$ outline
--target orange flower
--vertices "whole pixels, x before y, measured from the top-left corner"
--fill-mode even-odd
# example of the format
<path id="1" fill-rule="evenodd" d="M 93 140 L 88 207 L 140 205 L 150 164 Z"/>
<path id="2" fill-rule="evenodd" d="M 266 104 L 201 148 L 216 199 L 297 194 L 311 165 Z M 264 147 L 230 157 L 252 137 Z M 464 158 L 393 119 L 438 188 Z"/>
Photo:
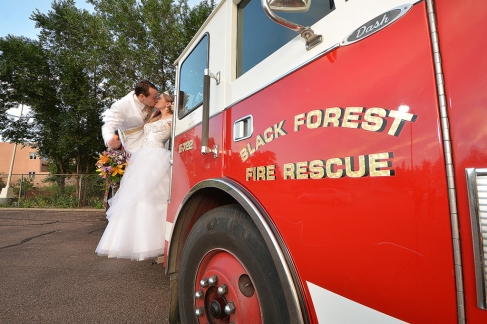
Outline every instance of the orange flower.
<path id="1" fill-rule="evenodd" d="M 110 162 L 110 158 L 107 156 L 103 154 L 100 154 L 100 159 L 96 162 L 99 163 L 100 163 L 104 165 L 109 163 Z"/>
<path id="2" fill-rule="evenodd" d="M 99 155 L 99 159 L 96 164 L 96 171 L 100 177 L 106 180 L 107 186 L 111 186 L 116 185 L 120 182 L 123 175 L 128 164 L 128 159 L 123 151 L 115 150 L 108 150 L 103 152 Z"/>

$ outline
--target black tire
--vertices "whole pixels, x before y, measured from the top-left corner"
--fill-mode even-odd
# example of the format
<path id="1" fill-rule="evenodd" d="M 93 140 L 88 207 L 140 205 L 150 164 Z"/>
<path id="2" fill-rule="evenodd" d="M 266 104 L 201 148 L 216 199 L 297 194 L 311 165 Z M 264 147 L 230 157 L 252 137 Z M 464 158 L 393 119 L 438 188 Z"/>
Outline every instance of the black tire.
<path id="1" fill-rule="evenodd" d="M 204 303 L 205 314 L 201 317 L 206 320 L 200 323 L 216 323 L 210 315 L 211 300 L 209 287 L 204 289 L 205 298 L 195 300 L 195 285 L 197 289 L 201 278 L 197 278 L 203 260 L 211 259 L 210 255 L 221 253 L 231 259 L 232 255 L 243 267 L 247 273 L 239 276 L 249 276 L 251 281 L 249 285 L 255 289 L 260 311 L 256 308 L 262 319 L 262 323 L 269 324 L 281 324 L 290 323 L 284 295 L 275 265 L 263 238 L 248 214 L 239 205 L 228 205 L 211 210 L 201 217 L 195 224 L 188 237 L 183 249 L 181 263 L 179 281 L 179 307 L 182 323 L 186 324 L 199 323 L 198 318 L 195 313 L 197 307 L 196 302 Z M 245 293 L 237 286 L 230 288 L 242 298 Z M 238 317 L 244 312 L 255 312 L 255 310 L 245 310 L 245 305 L 240 309 L 237 303 L 236 311 L 241 311 Z M 218 323 L 227 323 L 232 322 L 232 316 L 238 315 L 229 315 L 226 319 L 218 320 Z M 218 283 L 213 290 L 222 283 Z"/>

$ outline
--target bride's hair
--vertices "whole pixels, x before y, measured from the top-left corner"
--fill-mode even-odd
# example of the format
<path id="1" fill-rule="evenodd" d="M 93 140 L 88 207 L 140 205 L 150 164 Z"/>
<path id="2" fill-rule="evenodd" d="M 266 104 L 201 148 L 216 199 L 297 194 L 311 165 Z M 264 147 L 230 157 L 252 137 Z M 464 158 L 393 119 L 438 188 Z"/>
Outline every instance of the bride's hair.
<path id="1" fill-rule="evenodd" d="M 170 103 L 173 104 L 174 103 L 174 99 L 172 95 L 171 95 L 166 91 L 161 95 L 164 97 L 165 101 Z M 161 111 L 157 111 L 155 115 L 147 122 L 149 123 L 154 122 L 160 119 L 161 119 L 162 115 L 160 112 Z M 173 105 L 171 105 L 169 108 L 171 114 L 173 114 Z"/>

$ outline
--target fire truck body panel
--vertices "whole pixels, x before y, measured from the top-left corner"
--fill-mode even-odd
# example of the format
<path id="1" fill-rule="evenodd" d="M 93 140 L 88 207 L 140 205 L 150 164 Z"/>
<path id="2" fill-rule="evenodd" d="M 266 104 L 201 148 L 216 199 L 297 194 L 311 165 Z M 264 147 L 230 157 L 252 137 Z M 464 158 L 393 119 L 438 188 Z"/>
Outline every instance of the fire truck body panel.
<path id="1" fill-rule="evenodd" d="M 297 36 L 237 78 L 237 4 L 223 0 L 178 60 L 177 102 L 183 104 L 184 66 L 202 43 L 208 42 L 206 69 L 214 76 L 210 83 L 208 147 L 215 151 L 202 155 L 202 106 L 191 111 L 180 110 L 174 127 L 172 196 L 168 211 L 166 266 L 169 273 L 178 273 L 184 243 L 198 218 L 218 206 L 237 203 L 243 206 L 263 236 L 275 263 L 284 288 L 288 307 L 301 308 L 290 311 L 304 322 L 358 323 L 451 323 L 460 322 L 463 294 L 457 292 L 454 253 L 449 188 L 440 102 L 426 1 L 405 4 L 401 1 L 334 1 L 335 8 L 311 27 L 324 36 L 324 42 L 308 52 L 304 49 L 303 40 Z M 486 168 L 486 134 L 481 117 L 485 115 L 485 86 L 487 63 L 482 57 L 486 46 L 484 42 L 468 42 L 466 48 L 457 45 L 471 33 L 480 39 L 487 33 L 480 27 L 487 14 L 487 5 L 472 1 L 457 11 L 455 1 L 441 1 L 437 6 L 438 31 L 444 64 L 445 85 L 448 98 L 462 244 L 463 270 L 466 292 L 465 305 L 468 323 L 484 323 L 487 312 L 477 307 L 470 215 L 465 180 L 465 168 Z M 364 24 L 398 7 L 404 10 L 392 23 L 355 42 L 343 43 Z M 452 22 L 466 20 L 471 16 L 473 21 L 457 30 Z"/>
<path id="2" fill-rule="evenodd" d="M 272 219 L 286 243 L 301 279 L 372 308 L 411 323 L 427 319 L 444 323 L 456 322 L 455 292 L 452 261 L 453 257 L 443 154 L 439 126 L 434 71 L 431 65 L 430 45 L 424 6 L 420 4 L 395 24 L 357 44 L 334 50 L 334 63 L 324 56 L 232 108 L 232 121 L 248 114 L 253 115 L 255 135 L 251 139 L 231 144 L 232 156 L 243 151 L 250 156 L 243 163 L 240 155 L 233 164 L 225 162 L 224 175 L 237 181 L 256 197 Z M 387 133 L 393 122 L 390 118 L 382 132 L 366 131 L 358 120 L 346 128 L 342 118 L 341 125 L 323 125 L 326 112 L 336 107 L 338 102 L 345 113 L 349 107 L 360 107 L 364 112 L 375 107 L 394 110 L 409 106 L 409 113 L 418 116 L 416 121 L 407 123 L 397 137 Z M 334 179 L 317 173 L 313 179 L 309 174 L 312 161 L 320 161 L 320 166 L 335 158 L 345 165 L 345 158 L 352 157 L 357 168 L 360 155 L 370 162 L 375 153 L 391 153 L 391 165 L 394 175 L 350 177 L 344 172 Z M 333 309 L 334 305 L 314 301 L 316 310 Z M 284 135 L 275 136 L 276 125 L 283 121 Z M 268 166 L 275 168 L 275 180 L 267 180 Z M 285 167 L 295 169 L 283 180 Z M 264 176 L 259 176 L 257 167 L 266 167 Z M 265 141 L 259 147 L 259 134 Z M 440 300 L 436 296 L 449 296 Z M 306 117 L 317 111 L 312 118 Z"/>
<path id="3" fill-rule="evenodd" d="M 487 310 L 477 307 L 477 293 L 481 288 L 475 285 L 475 277 L 473 247 L 476 242 L 472 240 L 472 230 L 466 182 L 465 169 L 470 168 L 487 168 L 487 110 L 486 106 L 487 100 L 487 61 L 486 57 L 487 49 L 487 42 L 478 40 L 487 40 L 486 18 L 487 14 L 487 3 L 480 1 L 467 1 L 458 6 L 452 1 L 439 1 L 436 5 L 437 9 L 438 31 L 440 38 L 440 45 L 449 120 L 455 176 L 455 182 L 457 197 L 456 204 L 459 216 L 460 233 L 462 252 L 462 261 L 465 296 L 466 319 L 468 323 L 487 323 Z M 487 242 L 484 236 L 484 247 Z"/>
<path id="4" fill-rule="evenodd" d="M 210 115 L 216 114 L 253 94 L 279 79 L 336 47 L 354 30 L 366 22 L 394 8 L 404 5 L 404 0 L 374 1 L 373 4 L 365 2 L 356 2 L 351 6 L 347 4 L 345 0 L 333 0 L 335 9 L 318 21 L 312 27 L 327 35 L 322 44 L 313 51 L 302 51 L 303 45 L 301 37 L 297 36 L 242 75 L 237 78 L 235 73 L 237 56 L 237 7 L 235 3 L 225 0 L 220 3 L 178 59 L 175 64 L 183 64 L 185 59 L 207 34 L 211 40 L 210 53 L 208 58 L 210 71 L 220 72 L 220 84 L 211 83 L 211 95 Z M 178 120 L 175 132 L 176 136 L 201 122 L 201 113 L 198 109 L 191 112 L 188 117 Z M 407 2 L 407 8 L 421 0 Z"/>

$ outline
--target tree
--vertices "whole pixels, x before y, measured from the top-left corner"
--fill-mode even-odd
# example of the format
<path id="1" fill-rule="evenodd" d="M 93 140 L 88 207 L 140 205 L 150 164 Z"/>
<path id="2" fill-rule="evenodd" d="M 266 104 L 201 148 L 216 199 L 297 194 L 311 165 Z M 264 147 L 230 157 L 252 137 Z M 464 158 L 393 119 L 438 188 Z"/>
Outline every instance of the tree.
<path id="1" fill-rule="evenodd" d="M 51 70 L 58 82 L 56 96 L 60 103 L 57 107 L 57 116 L 58 126 L 56 134 L 49 134 L 57 137 L 56 143 L 44 142 L 38 146 L 40 153 L 46 153 L 51 159 L 53 155 L 67 158 L 75 169 L 65 168 L 63 163 L 54 166 L 56 173 L 65 173 L 73 171 L 77 174 L 93 172 L 94 168 L 93 156 L 104 147 L 100 131 L 102 123 L 101 116 L 107 100 L 104 84 L 109 67 L 104 59 L 110 44 L 110 39 L 107 32 L 102 26 L 100 17 L 85 10 L 77 9 L 73 0 L 52 2 L 52 10 L 46 14 L 42 14 L 37 10 L 31 17 L 41 29 L 39 40 L 47 55 Z M 64 181 L 63 177 L 54 177 L 60 181 Z"/>
<path id="2" fill-rule="evenodd" d="M 0 113 L 0 134 L 3 139 L 18 143 L 24 143 L 34 140 L 37 129 L 28 123 L 28 119 L 9 118 L 6 114 L 6 110 L 22 105 L 37 106 L 45 104 L 49 106 L 55 106 L 56 102 L 52 100 L 55 93 L 55 82 L 52 78 L 46 56 L 39 42 L 22 37 L 15 37 L 10 35 L 5 38 L 0 38 Z"/>
<path id="3" fill-rule="evenodd" d="M 94 173 L 94 156 L 104 148 L 101 134 L 102 114 L 116 99 L 125 95 L 139 79 L 149 79 L 163 90 L 173 90 L 175 71 L 173 63 L 213 9 L 214 1 L 205 0 L 193 8 L 189 8 L 186 0 L 175 3 L 171 0 L 87 0 L 96 8 L 94 13 L 76 8 L 74 0 L 54 0 L 48 13 L 41 13 L 38 9 L 30 16 L 40 30 L 39 41 L 20 37 L 8 36 L 0 39 L 0 134 L 4 139 L 29 145 L 37 149 L 39 154 L 48 158 L 50 162 L 50 170 L 52 174 L 85 173 Z M 7 118 L 5 111 L 22 104 L 32 107 L 29 118 Z M 54 177 L 60 186 L 64 186 L 64 177 Z"/>
<path id="4" fill-rule="evenodd" d="M 181 44 L 183 46 L 178 49 L 178 53 L 182 52 L 187 44 L 188 44 L 211 13 L 215 7 L 215 0 L 203 0 L 197 5 L 191 9 L 185 7 L 182 17 L 183 37 Z"/>
<path id="5" fill-rule="evenodd" d="M 58 86 L 58 81 L 52 73 L 47 56 L 40 43 L 26 38 L 8 36 L 4 39 L 0 39 L 0 49 L 2 53 L 0 60 L 0 75 L 1 85 L 0 106 L 3 111 L 21 105 L 27 105 L 32 108 L 29 117 L 34 117 L 33 122 L 29 122 L 30 118 L 4 118 L 1 134 L 4 139 L 30 146 L 37 149 L 42 156 L 49 156 L 51 163 L 57 167 L 58 173 L 68 172 L 72 163 L 72 159 L 63 149 L 56 146 L 59 142 L 62 121 L 56 118 L 60 102 L 55 94 Z"/>
<path id="6" fill-rule="evenodd" d="M 200 4 L 191 9 L 187 6 L 187 0 L 181 0 L 176 3 L 171 0 L 88 0 L 103 19 L 104 25 L 109 31 L 114 42 L 109 49 L 111 73 L 108 83 L 111 91 L 117 98 L 125 95 L 135 82 L 142 79 L 147 79 L 153 82 L 162 90 L 173 90 L 174 86 L 175 68 L 173 64 L 179 55 L 214 8 L 214 1 L 209 2 L 205 0 Z"/>

